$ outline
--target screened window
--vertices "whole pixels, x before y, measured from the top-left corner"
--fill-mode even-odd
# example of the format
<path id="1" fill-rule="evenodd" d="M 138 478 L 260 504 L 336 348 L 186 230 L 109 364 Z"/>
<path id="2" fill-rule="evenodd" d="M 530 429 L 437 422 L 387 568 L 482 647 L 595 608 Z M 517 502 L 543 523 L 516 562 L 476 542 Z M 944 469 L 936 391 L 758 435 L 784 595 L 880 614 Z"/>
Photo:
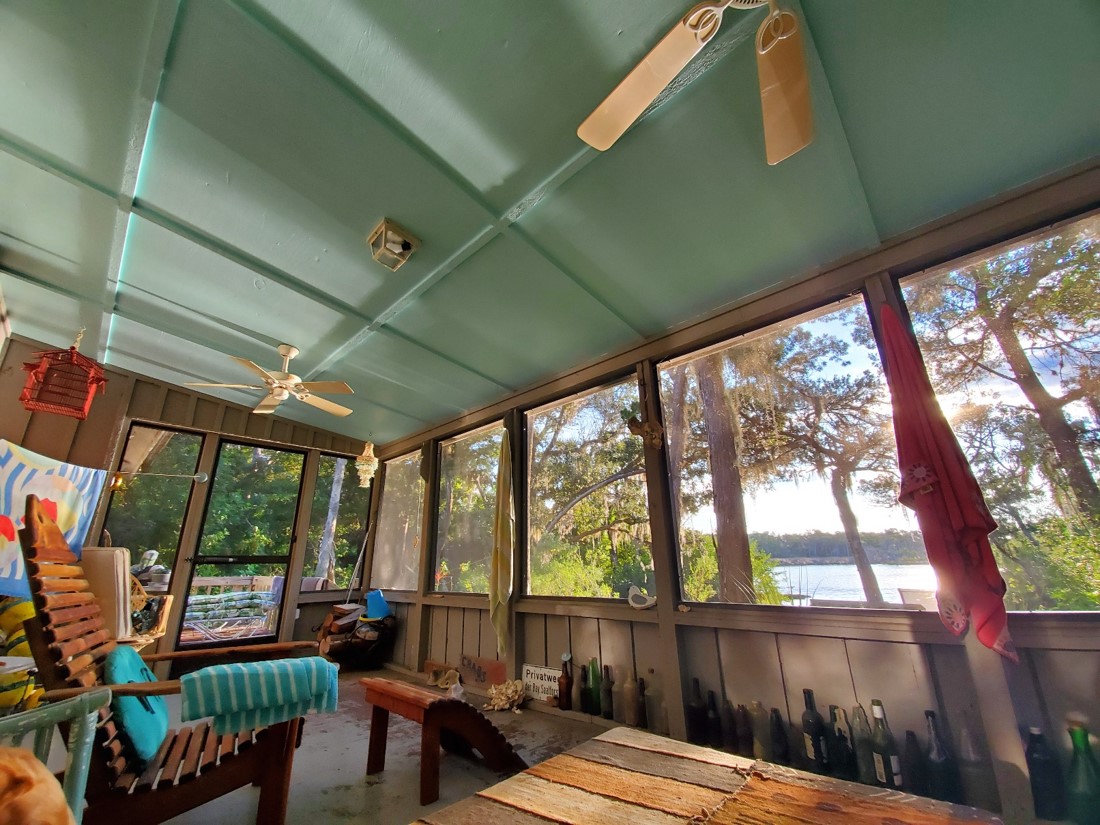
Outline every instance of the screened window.
<path id="1" fill-rule="evenodd" d="M 991 536 L 994 553 L 1008 586 L 1006 607 L 1019 610 L 1100 608 L 1100 410 L 1100 216 L 1094 215 L 1030 240 L 902 281 L 903 292 L 933 387 L 979 482 L 999 528 Z"/>
<path id="2" fill-rule="evenodd" d="M 487 592 L 496 502 L 497 478 L 503 427 L 499 422 L 490 426 L 440 444 L 440 480 L 435 557 L 434 586 L 436 590 L 481 593 Z"/>
<path id="3" fill-rule="evenodd" d="M 625 421 L 636 413 L 639 401 L 637 384 L 632 380 L 576 396 L 552 406 L 528 413 L 528 592 L 533 595 L 624 598 L 632 584 L 647 592 L 653 592 L 651 541 L 641 439 L 630 434 Z"/>
<path id="4" fill-rule="evenodd" d="M 127 547 L 131 552 L 131 564 L 138 565 L 146 552 L 156 553 L 155 564 L 161 566 L 163 575 L 171 573 L 177 553 L 183 520 L 194 482 L 189 476 L 196 473 L 202 440 L 198 434 L 134 424 L 130 430 L 111 497 L 105 525 L 114 546 Z"/>
<path id="5" fill-rule="evenodd" d="M 420 554 L 420 536 L 424 495 L 424 483 L 420 473 L 421 455 L 419 451 L 385 462 L 382 494 L 374 549 L 371 580 L 371 587 L 405 590 L 417 590 Z"/>
<path id="6" fill-rule="evenodd" d="M 312 505 L 301 588 L 301 593 L 334 588 L 343 589 L 356 586 L 352 579 L 366 533 L 371 488 L 360 487 L 353 460 L 345 457 L 322 454 L 319 459 L 318 472 Z"/>
<path id="7" fill-rule="evenodd" d="M 890 400 L 863 303 L 850 301 L 764 329 L 721 346 L 660 366 L 660 383 L 679 548 L 683 597 L 689 601 L 838 606 L 879 606 L 931 598 L 936 586 L 915 521 L 895 501 L 897 480 L 896 454 L 890 422 Z"/>

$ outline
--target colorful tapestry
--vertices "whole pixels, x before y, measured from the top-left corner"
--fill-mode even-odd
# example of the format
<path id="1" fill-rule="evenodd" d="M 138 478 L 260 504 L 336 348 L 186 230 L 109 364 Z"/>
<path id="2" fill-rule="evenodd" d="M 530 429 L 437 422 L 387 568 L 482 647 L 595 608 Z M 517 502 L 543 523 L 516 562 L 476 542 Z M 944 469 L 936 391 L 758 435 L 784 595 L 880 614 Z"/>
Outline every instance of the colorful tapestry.
<path id="1" fill-rule="evenodd" d="M 29 596 L 19 544 L 18 529 L 22 526 L 27 496 L 33 494 L 40 498 L 47 514 L 56 521 L 73 551 L 78 556 L 94 515 L 95 508 L 107 477 L 107 472 L 64 463 L 40 455 L 0 439 L 0 595 Z"/>

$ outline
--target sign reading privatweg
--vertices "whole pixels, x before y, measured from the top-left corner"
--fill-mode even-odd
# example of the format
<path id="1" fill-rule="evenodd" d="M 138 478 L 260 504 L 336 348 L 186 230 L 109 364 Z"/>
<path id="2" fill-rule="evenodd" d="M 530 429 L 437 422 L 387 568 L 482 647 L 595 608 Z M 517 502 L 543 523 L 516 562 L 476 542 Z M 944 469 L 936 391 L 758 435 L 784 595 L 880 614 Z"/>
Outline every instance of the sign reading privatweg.
<path id="1" fill-rule="evenodd" d="M 558 678 L 560 674 L 557 669 L 531 665 L 525 663 L 522 667 L 522 677 L 525 695 L 534 701 L 545 701 L 549 696 L 558 697 Z"/>

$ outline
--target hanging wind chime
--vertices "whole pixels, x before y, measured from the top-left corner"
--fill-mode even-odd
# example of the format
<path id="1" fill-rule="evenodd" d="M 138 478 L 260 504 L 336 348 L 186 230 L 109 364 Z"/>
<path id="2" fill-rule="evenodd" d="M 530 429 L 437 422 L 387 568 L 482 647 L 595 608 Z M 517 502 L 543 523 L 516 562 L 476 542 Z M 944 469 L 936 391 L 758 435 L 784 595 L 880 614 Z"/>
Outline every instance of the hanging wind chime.
<path id="1" fill-rule="evenodd" d="M 87 418 L 94 395 L 104 390 L 107 380 L 101 366 L 78 351 L 85 329 L 81 328 L 72 346 L 67 349 L 49 350 L 34 354 L 36 360 L 23 363 L 23 368 L 29 375 L 19 399 L 26 410 L 47 412 L 72 417 L 83 420 Z"/>

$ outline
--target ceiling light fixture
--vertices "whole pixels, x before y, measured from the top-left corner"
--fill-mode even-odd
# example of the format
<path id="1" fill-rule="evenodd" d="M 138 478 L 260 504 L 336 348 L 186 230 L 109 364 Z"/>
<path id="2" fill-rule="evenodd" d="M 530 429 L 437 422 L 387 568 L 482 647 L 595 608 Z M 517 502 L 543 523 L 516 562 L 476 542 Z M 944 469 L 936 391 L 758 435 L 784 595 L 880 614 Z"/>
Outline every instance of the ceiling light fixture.
<path id="1" fill-rule="evenodd" d="M 387 218 L 383 218 L 370 234 L 368 240 L 372 256 L 375 260 L 393 271 L 399 269 L 419 246 L 420 241 L 403 228 Z"/>

